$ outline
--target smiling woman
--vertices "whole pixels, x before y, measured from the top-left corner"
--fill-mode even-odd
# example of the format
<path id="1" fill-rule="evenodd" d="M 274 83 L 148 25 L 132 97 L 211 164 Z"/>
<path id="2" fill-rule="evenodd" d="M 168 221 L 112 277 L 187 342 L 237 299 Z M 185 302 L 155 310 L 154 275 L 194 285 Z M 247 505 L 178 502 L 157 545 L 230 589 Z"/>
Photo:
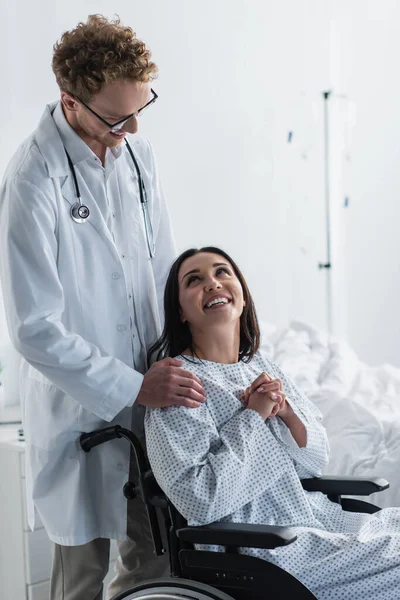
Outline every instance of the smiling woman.
<path id="1" fill-rule="evenodd" d="M 216 247 L 209 246 L 199 249 L 189 249 L 179 256 L 171 268 L 165 289 L 164 300 L 165 325 L 161 337 L 149 350 L 149 362 L 152 358 L 157 360 L 169 356 L 173 357 L 183 353 L 187 355 L 208 358 L 223 351 L 227 362 L 249 361 L 258 350 L 260 341 L 260 332 L 253 300 L 244 277 L 238 266 L 227 253 Z M 209 336 L 210 328 L 213 332 L 211 345 Z M 233 344 L 225 344 L 228 335 Z"/>
<path id="2" fill-rule="evenodd" d="M 398 600 L 400 583 L 400 509 L 388 508 L 374 514 L 349 512 L 320 492 L 306 491 L 300 480 L 320 476 L 329 459 L 329 446 L 320 411 L 285 375 L 278 367 L 258 350 L 259 340 L 257 320 L 252 300 L 243 275 L 227 254 L 214 247 L 184 252 L 175 262 L 170 272 L 165 292 L 165 326 L 163 336 L 155 346 L 161 356 L 171 356 L 178 360 L 202 382 L 206 399 L 193 409 L 183 405 L 147 409 L 145 422 L 147 451 L 152 470 L 161 488 L 191 527 L 220 522 L 293 526 L 297 539 L 295 543 L 272 550 L 248 548 L 239 551 L 265 560 L 284 569 L 300 581 L 320 600 L 372 598 L 376 600 Z M 200 550 L 223 551 L 222 547 L 201 545 Z M 188 384 L 180 393 L 190 395 Z"/>

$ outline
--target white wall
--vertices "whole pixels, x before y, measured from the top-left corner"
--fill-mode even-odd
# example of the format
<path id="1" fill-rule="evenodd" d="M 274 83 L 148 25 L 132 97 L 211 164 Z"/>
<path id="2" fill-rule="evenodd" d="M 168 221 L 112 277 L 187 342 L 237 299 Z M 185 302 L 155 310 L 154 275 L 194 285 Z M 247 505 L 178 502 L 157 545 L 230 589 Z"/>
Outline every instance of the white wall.
<path id="1" fill-rule="evenodd" d="M 0 97 L 1 114 L 8 116 L 3 120 L 0 168 L 2 173 L 11 154 L 20 142 L 35 126 L 46 103 L 58 96 L 50 66 L 53 43 L 65 29 L 73 27 L 90 13 L 119 14 L 124 22 L 131 24 L 151 48 L 161 76 L 154 86 L 160 96 L 157 105 L 143 117 L 142 130 L 151 140 L 156 150 L 180 249 L 195 245 L 212 244 L 220 246 L 232 254 L 244 271 L 255 297 L 260 317 L 284 325 L 290 317 L 302 318 L 325 327 L 324 276 L 316 268 L 324 253 L 322 157 L 321 92 L 329 83 L 328 25 L 326 3 L 315 0 L 298 2 L 283 0 L 279 2 L 218 0 L 192 1 L 183 0 L 117 1 L 75 2 L 60 4 L 42 0 L 38 4 L 22 3 L 2 8 L 2 23 L 7 37 L 0 39 L 2 53 L 9 52 L 10 59 L 4 66 L 2 77 L 7 85 Z M 288 130 L 293 130 L 293 143 L 287 144 Z"/>
<path id="2" fill-rule="evenodd" d="M 142 131 L 154 144 L 181 251 L 191 245 L 216 244 L 233 254 L 249 280 L 261 318 L 283 326 L 291 318 L 302 319 L 319 327 L 327 328 L 325 272 L 317 270 L 318 263 L 325 261 L 325 222 L 323 164 L 322 91 L 329 89 L 346 96 L 356 105 L 357 119 L 350 146 L 346 117 L 350 105 L 346 99 L 331 98 L 331 171 L 332 191 L 334 331 L 349 339 L 364 360 L 371 362 L 389 361 L 400 365 L 397 278 L 397 168 L 397 90 L 396 69 L 400 43 L 396 29 L 400 8 L 396 0 L 279 0 L 147 0 L 88 1 L 59 4 L 44 0 L 37 3 L 1 3 L 0 16 L 3 27 L 0 50 L 10 58 L 3 63 L 2 81 L 6 83 L 0 96 L 1 121 L 0 176 L 17 145 L 34 129 L 46 103 L 56 98 L 58 93 L 50 66 L 53 44 L 62 32 L 95 11 L 111 16 L 117 12 L 152 49 L 161 74 L 154 85 L 161 98 L 142 120 Z M 0 341 L 6 335 L 0 306 Z M 350 207 L 343 209 L 344 195 L 350 196 Z M 288 131 L 293 131 L 292 143 L 287 143 Z"/>
<path id="3" fill-rule="evenodd" d="M 398 65 L 400 46 L 398 27 L 400 20 L 400 3 L 396 0 L 335 0 L 335 40 L 338 71 L 334 87 L 338 93 L 345 93 L 356 108 L 355 125 L 351 133 L 347 153 L 343 146 L 340 154 L 342 185 L 334 200 L 342 213 L 342 222 L 346 239 L 343 249 L 344 268 L 346 279 L 343 298 L 347 309 L 347 336 L 350 343 L 364 360 L 371 364 L 387 362 L 400 366 L 400 315 L 398 310 L 400 297 L 400 240 L 399 233 L 400 213 L 399 190 L 400 185 L 399 154 L 400 123 L 399 108 L 400 80 Z M 349 194 L 350 203 L 347 209 L 343 209 L 343 196 Z"/>

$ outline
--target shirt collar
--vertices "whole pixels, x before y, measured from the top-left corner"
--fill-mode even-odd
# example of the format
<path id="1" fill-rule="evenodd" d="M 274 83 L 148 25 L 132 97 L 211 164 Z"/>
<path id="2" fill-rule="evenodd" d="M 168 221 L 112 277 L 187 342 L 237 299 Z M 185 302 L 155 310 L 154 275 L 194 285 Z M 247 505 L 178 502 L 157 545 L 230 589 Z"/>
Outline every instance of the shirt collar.
<path id="1" fill-rule="evenodd" d="M 96 158 L 95 154 L 70 125 L 65 116 L 62 107 L 60 100 L 57 104 L 53 113 L 53 118 L 65 148 L 71 158 L 73 165 L 75 165 L 86 160 Z M 111 153 L 114 159 L 117 159 L 121 154 L 123 150 L 123 146 L 122 142 L 119 146 L 108 149 L 107 148 L 106 157 Z"/>

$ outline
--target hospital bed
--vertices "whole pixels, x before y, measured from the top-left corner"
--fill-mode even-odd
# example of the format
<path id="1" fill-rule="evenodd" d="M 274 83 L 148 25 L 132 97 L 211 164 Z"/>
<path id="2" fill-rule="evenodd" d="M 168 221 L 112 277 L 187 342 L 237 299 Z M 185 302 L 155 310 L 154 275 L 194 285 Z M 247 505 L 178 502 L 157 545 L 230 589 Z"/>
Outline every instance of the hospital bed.
<path id="1" fill-rule="evenodd" d="M 113 600 L 250 600 L 286 600 L 291 597 L 300 600 L 310 600 L 316 598 L 304 585 L 287 572 L 276 566 L 261 559 L 238 553 L 238 547 L 275 548 L 293 543 L 297 538 L 294 530 L 289 527 L 244 524 L 222 522 L 200 527 L 189 526 L 159 487 L 149 467 L 145 452 L 138 438 L 129 430 L 116 426 L 81 435 L 81 447 L 85 452 L 96 451 L 95 446 L 104 443 L 125 443 L 124 439 L 131 443 L 133 457 L 137 464 L 138 481 L 128 481 L 123 488 L 126 499 L 137 499 L 146 505 L 156 555 L 163 555 L 165 545 L 169 551 L 171 578 L 143 582 L 115 596 Z M 384 479 L 322 477 L 302 480 L 303 487 L 310 491 L 320 491 L 328 495 L 331 500 L 340 503 L 344 510 L 372 513 L 379 511 L 379 507 L 364 500 L 342 497 L 353 496 L 364 497 L 388 489 L 389 485 Z M 196 549 L 195 544 L 219 545 L 225 547 L 225 552 L 212 552 Z M 166 545 L 161 533 L 160 520 L 164 521 L 166 534 Z"/>
<path id="2" fill-rule="evenodd" d="M 371 366 L 364 363 L 348 343 L 321 330 L 299 321 L 292 321 L 287 327 L 280 327 L 264 322 L 260 323 L 262 342 L 261 351 L 280 368 L 321 411 L 330 446 L 330 457 L 326 472 L 332 475 L 355 476 L 368 479 L 378 473 L 392 484 L 390 488 L 377 496 L 371 495 L 371 502 L 377 502 L 382 507 L 400 507 L 400 472 L 397 459 L 400 455 L 400 368 L 389 365 Z"/>

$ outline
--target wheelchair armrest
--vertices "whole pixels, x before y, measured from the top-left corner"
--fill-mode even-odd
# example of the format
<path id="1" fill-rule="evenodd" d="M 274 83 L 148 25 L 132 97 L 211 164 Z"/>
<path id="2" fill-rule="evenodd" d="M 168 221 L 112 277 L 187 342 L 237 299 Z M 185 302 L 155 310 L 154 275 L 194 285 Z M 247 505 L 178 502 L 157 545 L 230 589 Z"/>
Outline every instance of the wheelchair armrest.
<path id="1" fill-rule="evenodd" d="M 297 540 L 297 536 L 291 528 L 282 526 L 276 526 L 225 522 L 221 522 L 199 527 L 187 526 L 179 529 L 175 532 L 180 540 L 187 542 L 192 543 L 239 547 L 248 547 L 269 549 L 290 544 Z"/>
<path id="2" fill-rule="evenodd" d="M 361 477 L 347 477 L 323 476 L 300 480 L 303 488 L 308 491 L 319 491 L 328 495 L 336 496 L 347 495 L 368 496 L 373 493 L 379 492 L 389 488 L 389 484 L 384 478 L 374 478 L 367 480 Z"/>

